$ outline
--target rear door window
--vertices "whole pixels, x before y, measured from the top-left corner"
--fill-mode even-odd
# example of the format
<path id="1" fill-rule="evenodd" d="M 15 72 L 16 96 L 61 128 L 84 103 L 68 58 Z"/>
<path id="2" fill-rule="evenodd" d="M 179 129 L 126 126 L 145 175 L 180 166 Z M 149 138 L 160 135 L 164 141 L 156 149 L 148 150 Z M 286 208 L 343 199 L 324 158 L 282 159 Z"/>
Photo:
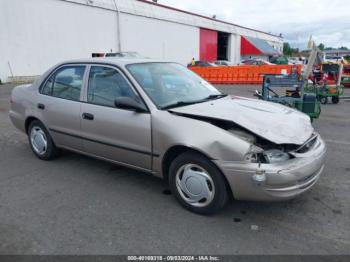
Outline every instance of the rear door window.
<path id="1" fill-rule="evenodd" d="M 83 83 L 84 74 L 86 67 L 84 66 L 65 66 L 57 70 L 46 82 L 42 89 L 41 93 L 43 94 L 74 101 L 80 101 L 80 96 Z"/>

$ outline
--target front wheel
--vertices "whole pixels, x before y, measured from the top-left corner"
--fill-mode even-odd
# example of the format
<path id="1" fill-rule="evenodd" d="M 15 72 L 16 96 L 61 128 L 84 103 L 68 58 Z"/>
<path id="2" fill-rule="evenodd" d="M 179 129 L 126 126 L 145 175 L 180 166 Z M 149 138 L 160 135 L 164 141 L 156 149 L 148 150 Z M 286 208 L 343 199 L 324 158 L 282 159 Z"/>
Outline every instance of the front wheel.
<path id="1" fill-rule="evenodd" d="M 217 212 L 224 207 L 228 199 L 228 194 L 224 178 L 220 171 L 209 159 L 195 152 L 186 152 L 177 157 L 171 164 L 169 172 L 169 181 L 172 191 L 180 203 L 187 209 L 193 212 L 201 214 L 212 214 Z"/>

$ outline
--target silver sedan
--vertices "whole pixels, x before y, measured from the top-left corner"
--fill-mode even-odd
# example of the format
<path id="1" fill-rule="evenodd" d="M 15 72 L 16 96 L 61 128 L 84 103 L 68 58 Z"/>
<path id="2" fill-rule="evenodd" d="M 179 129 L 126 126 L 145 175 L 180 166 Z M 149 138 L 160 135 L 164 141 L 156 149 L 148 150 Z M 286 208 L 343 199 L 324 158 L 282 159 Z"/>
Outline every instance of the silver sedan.
<path id="1" fill-rule="evenodd" d="M 207 214 L 214 213 L 223 208 L 231 194 L 235 199 L 254 200 L 284 200 L 292 198 L 308 190 L 317 182 L 323 169 L 326 147 L 320 136 L 314 131 L 308 116 L 293 109 L 280 105 L 253 99 L 224 95 L 211 85 L 184 67 L 179 64 L 142 59 L 103 58 L 71 61 L 61 63 L 48 70 L 41 78 L 31 85 L 18 86 L 12 91 L 10 117 L 14 125 L 28 135 L 30 147 L 36 156 L 43 160 L 50 160 L 57 156 L 61 149 L 65 149 L 144 171 L 163 178 L 169 183 L 172 191 L 180 203 L 186 208 L 196 213 Z"/>

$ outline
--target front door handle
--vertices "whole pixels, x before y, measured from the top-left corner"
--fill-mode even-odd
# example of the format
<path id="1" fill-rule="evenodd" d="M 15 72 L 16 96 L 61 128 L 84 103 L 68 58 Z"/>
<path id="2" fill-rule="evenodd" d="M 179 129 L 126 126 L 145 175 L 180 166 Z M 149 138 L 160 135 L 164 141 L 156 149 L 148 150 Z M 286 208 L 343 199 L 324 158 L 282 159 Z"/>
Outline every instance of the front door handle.
<path id="1" fill-rule="evenodd" d="M 89 113 L 83 113 L 82 116 L 83 119 L 88 120 L 94 120 L 94 115 Z"/>
<path id="2" fill-rule="evenodd" d="M 38 109 L 44 110 L 45 109 L 45 105 L 40 103 L 37 105 Z"/>

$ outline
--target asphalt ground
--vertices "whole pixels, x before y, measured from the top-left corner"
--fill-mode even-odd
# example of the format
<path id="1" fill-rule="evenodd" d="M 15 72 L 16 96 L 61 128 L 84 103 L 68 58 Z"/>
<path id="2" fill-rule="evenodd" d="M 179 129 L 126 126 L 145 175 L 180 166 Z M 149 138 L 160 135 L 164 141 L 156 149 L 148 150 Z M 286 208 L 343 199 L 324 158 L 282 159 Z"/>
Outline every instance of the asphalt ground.
<path id="1" fill-rule="evenodd" d="M 322 107 L 321 117 L 314 122 L 314 126 L 327 142 L 328 149 L 324 173 L 317 184 L 308 192 L 291 201 L 272 203 L 233 201 L 220 213 L 211 217 L 197 215 L 183 209 L 169 192 L 167 184 L 159 179 L 143 173 L 72 153 L 66 152 L 56 160 L 48 162 L 37 159 L 30 150 L 26 136 L 15 129 L 8 118 L 9 100 L 12 85 L 1 85 L 0 90 L 0 254 L 350 254 L 350 101 L 344 99 L 337 105 L 329 104 Z M 227 86 L 219 88 L 231 94 L 252 97 L 256 86 Z M 345 92 L 350 95 L 349 89 Z"/>

